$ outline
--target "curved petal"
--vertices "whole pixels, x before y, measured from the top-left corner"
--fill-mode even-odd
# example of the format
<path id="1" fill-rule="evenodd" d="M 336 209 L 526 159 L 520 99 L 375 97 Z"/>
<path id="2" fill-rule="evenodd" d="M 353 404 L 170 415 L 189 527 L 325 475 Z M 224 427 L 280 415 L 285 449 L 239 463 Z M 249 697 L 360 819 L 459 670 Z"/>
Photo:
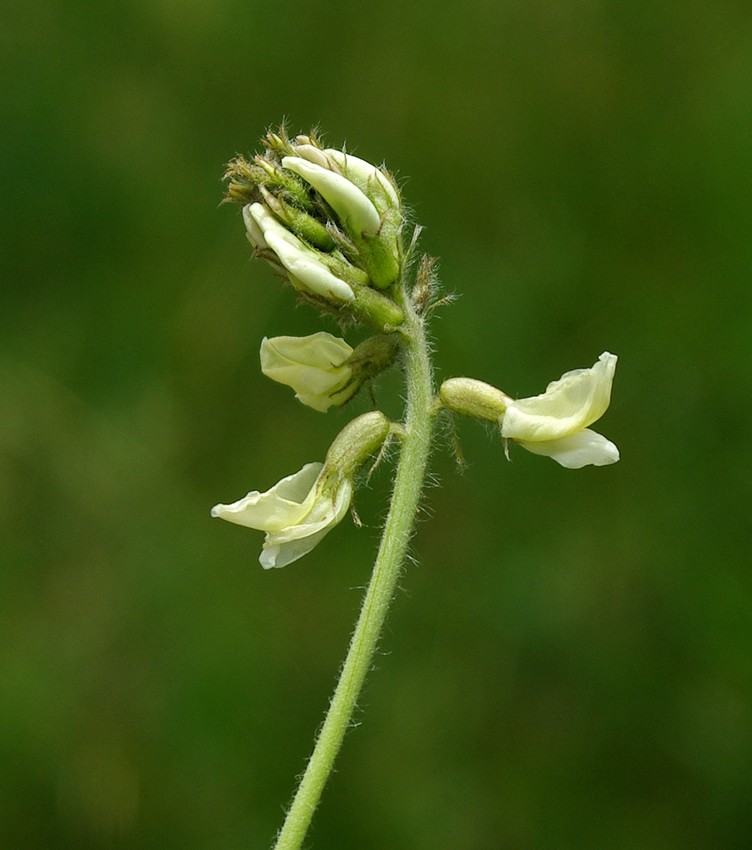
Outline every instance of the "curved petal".
<path id="1" fill-rule="evenodd" d="M 354 292 L 348 284 L 330 272 L 314 255 L 310 254 L 294 236 L 286 231 L 284 236 L 279 235 L 276 231 L 268 230 L 263 233 L 267 243 L 293 278 L 298 280 L 304 289 L 328 299 L 346 302 L 354 300 Z M 292 243 L 293 238 L 298 245 Z"/>
<path id="2" fill-rule="evenodd" d="M 284 478 L 266 492 L 253 491 L 234 503 L 215 505 L 211 510 L 211 515 L 247 527 L 273 533 L 298 524 L 306 518 L 311 511 L 316 495 L 315 483 L 323 466 L 321 463 L 309 463 L 297 472 Z"/>
<path id="3" fill-rule="evenodd" d="M 347 178 L 300 157 L 287 156 L 282 159 L 282 166 L 299 175 L 324 197 L 352 233 L 358 235 L 364 234 L 375 235 L 379 232 L 381 223 L 379 214 L 375 207 L 365 194 Z"/>
<path id="4" fill-rule="evenodd" d="M 349 177 L 372 189 L 375 180 L 383 191 L 387 195 L 393 206 L 400 207 L 400 201 L 395 187 L 382 171 L 372 164 L 360 158 L 340 150 L 330 149 L 325 149 L 324 153 L 330 157 L 345 173 Z"/>
<path id="5" fill-rule="evenodd" d="M 608 407 L 617 360 L 615 355 L 604 352 L 592 368 L 567 372 L 558 380 L 551 383 L 543 394 L 514 401 L 509 404 L 502 421 L 502 436 L 520 441 L 541 441 L 556 440 L 575 433 L 591 424 L 601 417 Z"/>
<path id="6" fill-rule="evenodd" d="M 330 497 L 321 497 L 317 499 L 305 521 L 275 533 L 267 534 L 259 560 L 263 568 L 282 567 L 302 557 L 309 552 L 322 540 L 324 536 L 342 520 L 348 510 L 352 496 L 352 482 L 346 478 L 338 487 L 334 499 Z"/>
<path id="7" fill-rule="evenodd" d="M 589 465 L 602 466 L 617 462 L 620 458 L 619 450 L 613 443 L 600 434 L 589 429 L 584 429 L 574 434 L 557 440 L 529 442 L 525 441 L 518 441 L 522 447 L 535 454 L 551 457 L 564 467 L 576 469 Z"/>
<path id="8" fill-rule="evenodd" d="M 303 337 L 283 336 L 263 339 L 260 352 L 262 372 L 275 380 L 274 373 L 277 369 L 286 368 L 291 365 L 304 366 L 325 370 L 341 366 L 351 355 L 353 350 L 345 340 L 323 331 Z"/>
<path id="9" fill-rule="evenodd" d="M 263 209 L 262 205 L 258 204 L 248 204 L 243 207 L 242 213 L 245 225 L 248 240 L 258 249 L 265 249 L 269 247 L 264 239 L 263 230 L 254 217 L 253 211 L 253 207 L 257 206 Z"/>
<path id="10" fill-rule="evenodd" d="M 303 539 L 278 542 L 273 538 L 267 537 L 258 560 L 264 569 L 281 568 L 297 560 L 310 552 L 326 535 L 330 529 L 328 527 Z"/>

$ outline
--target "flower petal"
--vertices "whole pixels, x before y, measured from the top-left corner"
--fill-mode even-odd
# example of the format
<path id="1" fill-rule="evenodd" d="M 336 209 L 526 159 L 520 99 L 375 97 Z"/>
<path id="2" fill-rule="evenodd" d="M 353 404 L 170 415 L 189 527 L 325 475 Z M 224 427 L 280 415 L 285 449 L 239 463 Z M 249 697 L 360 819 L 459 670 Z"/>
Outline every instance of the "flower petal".
<path id="1" fill-rule="evenodd" d="M 260 351 L 261 368 L 263 373 L 274 380 L 292 387 L 297 385 L 289 382 L 293 370 L 298 371 L 303 368 L 325 372 L 330 372 L 341 367 L 353 353 L 353 349 L 342 339 L 322 331 L 305 337 L 283 336 L 263 339 Z"/>
<path id="2" fill-rule="evenodd" d="M 359 236 L 363 234 L 374 236 L 379 232 L 381 224 L 379 213 L 365 194 L 353 183 L 345 177 L 299 157 L 286 156 L 282 160 L 282 165 L 300 176 L 324 197 L 352 233 Z"/>
<path id="3" fill-rule="evenodd" d="M 253 207 L 259 207 L 263 209 L 262 205 L 258 204 L 248 204 L 243 207 L 242 213 L 246 229 L 248 240 L 258 249 L 267 249 L 268 245 L 264 239 L 263 230 L 254 217 L 254 212 Z"/>
<path id="4" fill-rule="evenodd" d="M 354 178 L 355 182 L 360 182 L 372 190 L 376 181 L 382 190 L 388 197 L 394 207 L 400 207 L 400 201 L 395 187 L 382 171 L 372 164 L 360 158 L 336 149 L 327 149 L 323 152 L 330 157 L 345 173 L 348 178 Z"/>
<path id="5" fill-rule="evenodd" d="M 350 506 L 353 486 L 349 479 L 345 479 L 338 487 L 333 502 L 331 497 L 321 496 L 315 501 L 308 517 L 303 522 L 276 532 L 267 534 L 259 561 L 265 569 L 282 567 L 302 557 L 309 552 L 322 540 L 324 536 L 342 520 Z"/>
<path id="6" fill-rule="evenodd" d="M 514 401 L 509 404 L 502 421 L 502 436 L 520 441 L 546 441 L 559 439 L 574 434 L 599 419 L 608 408 L 617 359 L 615 355 L 604 352 L 592 368 L 567 372 L 557 381 L 551 382 L 543 394 Z"/>
<path id="7" fill-rule="evenodd" d="M 259 248 L 267 247 L 274 252 L 282 265 L 288 272 L 293 283 L 298 282 L 300 288 L 328 299 L 346 302 L 352 301 L 355 297 L 352 288 L 344 281 L 332 274 L 319 259 L 319 255 L 308 247 L 292 233 L 262 204 L 254 203 L 244 208 L 244 217 L 250 241 Z M 255 224 L 258 230 L 249 225 L 249 221 Z"/>
<path id="8" fill-rule="evenodd" d="M 271 536 L 267 536 L 262 548 L 259 558 L 259 562 L 264 569 L 281 568 L 297 560 L 310 552 L 326 535 L 331 528 L 326 527 L 315 534 L 310 535 L 306 538 L 280 542 Z"/>
<path id="9" fill-rule="evenodd" d="M 315 483 L 324 464 L 318 463 L 309 463 L 297 472 L 284 478 L 266 492 L 253 491 L 234 503 L 214 505 L 210 515 L 247 527 L 268 532 L 279 532 L 304 520 L 310 512 L 316 496 Z"/>
<path id="10" fill-rule="evenodd" d="M 574 434 L 558 439 L 547 441 L 517 441 L 522 447 L 535 454 L 551 457 L 564 467 L 576 469 L 589 465 L 602 466 L 617 462 L 620 458 L 619 450 L 613 443 L 600 434 L 589 429 L 584 429 Z"/>

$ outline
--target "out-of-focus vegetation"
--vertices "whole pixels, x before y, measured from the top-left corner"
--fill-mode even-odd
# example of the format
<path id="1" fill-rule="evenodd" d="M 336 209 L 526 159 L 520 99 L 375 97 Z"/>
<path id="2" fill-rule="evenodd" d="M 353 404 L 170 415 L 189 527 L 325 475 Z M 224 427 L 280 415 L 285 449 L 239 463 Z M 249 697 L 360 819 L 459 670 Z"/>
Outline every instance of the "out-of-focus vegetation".
<path id="1" fill-rule="evenodd" d="M 269 574 L 256 563 L 262 535 L 209 519 L 209 506 L 266 487 L 324 453 L 338 427 L 370 404 L 365 396 L 337 414 L 317 415 L 259 374 L 257 349 L 262 335 L 315 332 L 323 324 L 250 255 L 236 207 L 220 206 L 222 164 L 286 115 L 292 132 L 319 123 L 330 141 L 396 169 L 448 289 L 462 295 L 433 326 L 440 375 L 472 374 L 523 397 L 608 349 L 620 355 L 612 407 L 598 427 L 623 451 L 618 466 L 573 472 L 514 448 L 507 464 L 499 439 L 471 421 L 459 423 L 468 472 L 459 476 L 445 446 L 434 455 L 435 478 L 378 663 L 363 700 L 363 724 L 350 735 L 312 832 L 313 848 L 499 850 L 742 848 L 752 843 L 752 578 L 750 573 L 752 268 L 752 20 L 746 3 L 562 2 L 377 3 L 127 0 L 121 4 L 10 2 L 2 28 L 2 289 L 0 362 L 0 846 L 28 850 L 264 848 L 276 829 L 325 708 L 373 558 L 391 475 L 384 465 L 356 502 L 363 530 L 347 521 L 305 560 Z M 388 377 L 376 388 L 381 405 L 396 413 L 399 383 Z"/>

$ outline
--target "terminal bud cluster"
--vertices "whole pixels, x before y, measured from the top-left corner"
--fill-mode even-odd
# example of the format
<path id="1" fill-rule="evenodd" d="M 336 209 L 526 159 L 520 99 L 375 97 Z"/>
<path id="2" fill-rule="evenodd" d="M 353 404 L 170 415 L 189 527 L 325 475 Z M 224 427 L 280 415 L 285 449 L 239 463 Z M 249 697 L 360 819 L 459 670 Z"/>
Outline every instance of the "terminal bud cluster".
<path id="1" fill-rule="evenodd" d="M 398 187 L 390 173 L 342 150 L 322 147 L 315 134 L 298 136 L 291 141 L 282 130 L 268 133 L 264 139 L 265 151 L 248 160 L 240 155 L 229 163 L 226 178 L 228 182 L 227 199 L 241 203 L 247 235 L 258 256 L 264 259 L 305 298 L 345 319 L 351 317 L 384 332 L 392 331 L 404 321 L 404 314 L 389 292 L 399 278 L 404 260 L 401 237 L 405 217 Z"/>

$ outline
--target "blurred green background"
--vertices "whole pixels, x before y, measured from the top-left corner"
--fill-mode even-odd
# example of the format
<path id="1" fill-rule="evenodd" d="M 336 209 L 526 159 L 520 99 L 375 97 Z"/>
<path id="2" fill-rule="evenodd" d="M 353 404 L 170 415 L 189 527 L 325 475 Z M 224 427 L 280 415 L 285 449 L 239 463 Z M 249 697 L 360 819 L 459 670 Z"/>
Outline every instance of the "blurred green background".
<path id="1" fill-rule="evenodd" d="M 368 399 L 323 417 L 258 372 L 261 336 L 319 331 L 323 324 L 250 255 L 237 208 L 220 206 L 222 165 L 286 116 L 293 132 L 320 124 L 326 140 L 396 170 L 447 288 L 462 296 L 433 324 L 438 376 L 472 374 L 522 397 L 609 349 L 620 357 L 612 407 L 598 428 L 620 446 L 621 464 L 572 472 L 516 449 L 507 464 L 500 441 L 470 420 L 459 424 L 469 469 L 460 476 L 444 444 L 435 453 L 425 512 L 377 664 L 311 835 L 311 848 L 482 850 L 740 848 L 752 846 L 752 580 L 750 576 L 752 264 L 752 19 L 747 2 L 561 0 L 545 2 L 381 3 L 129 0 L 119 4 L 11 0 L 2 13 L 2 287 L 0 365 L 0 846 L 11 848 L 265 848 L 276 830 L 325 708 L 369 572 L 391 482 L 385 466 L 357 499 L 363 530 L 347 521 L 304 561 L 266 574 L 256 563 L 262 535 L 209 519 L 209 506 L 262 488 L 324 454 L 333 435 Z M 383 408 L 395 415 L 400 384 L 390 376 L 377 388 Z"/>

